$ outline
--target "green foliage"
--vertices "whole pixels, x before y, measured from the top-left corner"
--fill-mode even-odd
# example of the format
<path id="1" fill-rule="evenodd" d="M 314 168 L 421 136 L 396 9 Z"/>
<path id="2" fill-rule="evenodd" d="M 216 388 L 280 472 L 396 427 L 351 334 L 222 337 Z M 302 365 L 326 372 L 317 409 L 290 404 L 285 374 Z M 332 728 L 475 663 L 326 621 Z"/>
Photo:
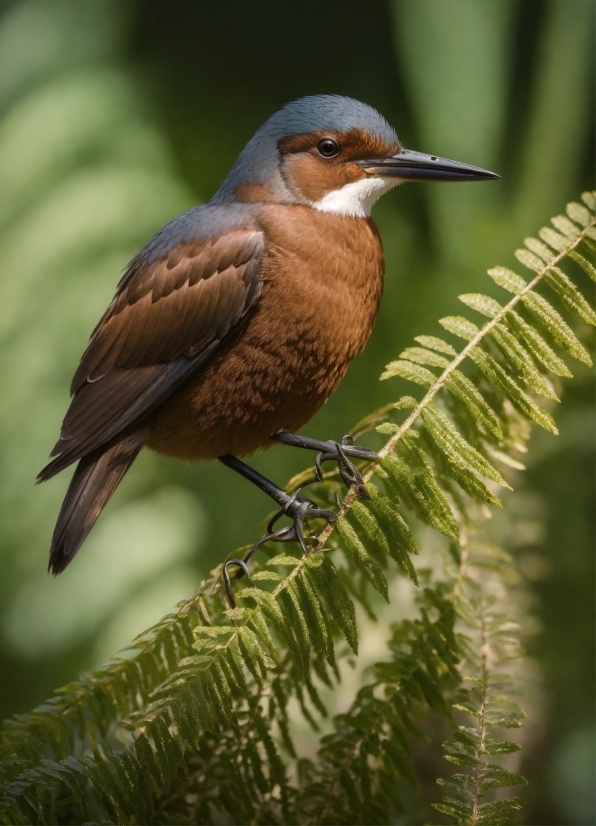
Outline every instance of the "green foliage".
<path id="1" fill-rule="evenodd" d="M 507 739 L 496 739 L 489 736 L 493 727 L 509 729 L 519 728 L 525 715 L 521 708 L 508 698 L 514 687 L 509 675 L 494 670 L 519 657 L 519 641 L 515 635 L 517 627 L 508 614 L 506 604 L 499 605 L 486 580 L 488 570 L 493 571 L 493 577 L 510 579 L 516 576 L 509 555 L 497 548 L 465 541 L 462 545 L 453 602 L 455 610 L 462 620 L 461 650 L 464 658 L 460 668 L 462 683 L 453 707 L 472 719 L 472 725 L 455 724 L 452 739 L 444 744 L 446 760 L 469 771 L 452 775 L 449 780 L 437 780 L 448 791 L 441 803 L 432 804 L 436 810 L 466 824 L 506 824 L 521 807 L 518 799 L 482 800 L 490 790 L 526 784 L 525 778 L 494 762 L 487 762 L 486 756 L 510 755 L 520 750 L 520 745 Z M 473 576 L 475 568 L 482 575 L 483 583 Z"/>
<path id="2" fill-rule="evenodd" d="M 586 363 L 589 352 L 561 314 L 536 289 L 544 283 L 567 312 L 592 325 L 596 316 L 579 288 L 559 267 L 569 258 L 580 265 L 573 275 L 582 277 L 596 234 L 594 194 L 587 193 L 537 239 L 527 239 L 517 258 L 534 273 L 529 281 L 499 266 L 488 273 L 511 296 L 504 305 L 487 295 L 465 294 L 462 302 L 488 320 L 480 327 L 463 315 L 442 319 L 443 328 L 466 343 L 461 351 L 443 339 L 421 335 L 381 377 L 400 377 L 428 389 L 420 401 L 406 395 L 356 428 L 359 433 L 375 429 L 389 436 L 376 463 L 363 471 L 372 497 L 364 503 L 351 490 L 340 507 L 340 519 L 312 536 L 313 550 L 303 558 L 285 553 L 252 564 L 252 584 L 235 588 L 238 607 L 227 608 L 218 571 L 196 593 L 102 668 L 59 690 L 47 703 L 6 723 L 1 740 L 2 798 L 2 823 L 88 822 L 131 823 L 385 823 L 400 809 L 399 786 L 416 782 L 411 759 L 412 742 L 425 739 L 419 721 L 435 713 L 453 726 L 453 738 L 445 746 L 448 761 L 463 769 L 442 783 L 449 793 L 435 809 L 466 824 L 505 824 L 520 806 L 517 799 L 486 799 L 487 793 L 526 782 L 519 774 L 492 760 L 515 752 L 518 745 L 491 731 L 519 727 L 524 712 L 510 699 L 511 680 L 497 669 L 518 654 L 514 630 L 493 589 L 496 581 L 505 592 L 512 575 L 508 555 L 475 539 L 476 502 L 500 504 L 491 486 L 510 487 L 494 461 L 514 462 L 534 422 L 556 434 L 552 415 L 533 399 L 531 392 L 555 400 L 554 378 L 569 373 L 555 346 Z M 415 586 L 423 580 L 417 617 L 393 624 L 386 659 L 372 667 L 373 679 L 360 688 L 348 711 L 329 721 L 325 693 L 336 689 L 350 656 L 358 652 L 357 605 L 373 614 L 369 584 L 389 602 L 392 582 L 403 572 Z M 442 570 L 414 570 L 419 521 L 430 526 L 448 539 Z M 296 708 L 321 737 L 316 757 L 301 757 L 293 728 Z M 312 495 L 327 505 L 338 484 L 333 474 Z M 452 722 L 450 705 L 473 722 Z"/>

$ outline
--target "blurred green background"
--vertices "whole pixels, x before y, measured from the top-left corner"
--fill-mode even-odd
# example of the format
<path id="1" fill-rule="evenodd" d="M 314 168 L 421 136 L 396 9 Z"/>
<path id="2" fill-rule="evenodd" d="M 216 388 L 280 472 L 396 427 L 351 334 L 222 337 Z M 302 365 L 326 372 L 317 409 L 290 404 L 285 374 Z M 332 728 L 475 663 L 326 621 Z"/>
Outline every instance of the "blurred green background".
<path id="1" fill-rule="evenodd" d="M 253 131 L 284 102 L 308 93 L 340 93 L 362 99 L 383 111 L 408 147 L 495 169 L 503 180 L 468 187 L 407 185 L 386 197 L 375 210 L 388 259 L 386 289 L 380 317 L 367 350 L 354 362 L 341 388 L 305 430 L 324 438 L 339 438 L 362 416 L 393 398 L 394 390 L 376 380 L 382 369 L 416 334 L 438 332 L 437 317 L 458 311 L 457 293 L 486 288 L 483 272 L 496 263 L 513 265 L 513 248 L 584 188 L 593 188 L 594 9 L 591 0 L 297 0 L 143 0 L 24 0 L 0 3 L 0 562 L 0 714 L 4 717 L 41 701 L 54 688 L 101 662 L 190 592 L 233 547 L 255 540 L 270 504 L 258 491 L 219 465 L 190 467 L 144 452 L 134 465 L 73 565 L 56 581 L 46 574 L 48 544 L 69 474 L 36 489 L 33 482 L 57 436 L 68 401 L 68 384 L 92 328 L 110 300 L 121 271 L 138 248 L 173 215 L 212 196 Z M 576 370 L 556 413 L 561 437 L 535 436 L 523 485 L 542 526 L 511 543 L 531 584 L 532 609 L 540 632 L 532 635 L 528 650 L 541 667 L 544 694 L 522 770 L 532 784 L 523 792 L 525 824 L 594 824 L 594 387 L 592 371 Z M 253 463 L 281 484 L 308 462 L 306 455 L 280 447 L 255 458 Z"/>

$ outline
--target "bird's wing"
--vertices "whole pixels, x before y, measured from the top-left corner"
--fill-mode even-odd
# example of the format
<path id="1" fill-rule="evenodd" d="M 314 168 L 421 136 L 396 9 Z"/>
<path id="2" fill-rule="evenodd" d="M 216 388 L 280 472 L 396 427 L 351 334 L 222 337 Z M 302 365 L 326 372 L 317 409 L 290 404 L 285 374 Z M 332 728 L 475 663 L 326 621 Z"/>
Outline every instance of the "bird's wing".
<path id="1" fill-rule="evenodd" d="M 254 306 L 261 290 L 260 263 L 264 247 L 263 233 L 257 228 L 236 228 L 222 235 L 201 240 L 180 242 L 166 254 L 152 261 L 141 253 L 132 262 L 120 283 L 116 296 L 93 333 L 72 382 L 73 399 L 63 423 L 60 439 L 51 454 L 57 457 L 40 474 L 40 481 L 49 478 L 71 463 L 108 442 L 122 431 L 140 420 L 161 403 L 210 357 L 222 340 Z"/>

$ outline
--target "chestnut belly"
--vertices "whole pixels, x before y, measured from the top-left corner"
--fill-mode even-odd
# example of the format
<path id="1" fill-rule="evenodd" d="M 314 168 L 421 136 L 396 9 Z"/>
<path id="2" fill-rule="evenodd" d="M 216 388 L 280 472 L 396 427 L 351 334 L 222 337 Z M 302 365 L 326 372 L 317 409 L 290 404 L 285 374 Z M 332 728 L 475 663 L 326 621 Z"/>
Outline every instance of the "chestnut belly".
<path id="1" fill-rule="evenodd" d="M 249 330 L 239 340 L 224 347 L 162 407 L 153 416 L 148 446 L 155 451 L 187 461 L 212 460 L 227 453 L 242 457 L 260 448 L 270 446 L 269 437 L 280 430 L 296 431 L 306 424 L 336 388 L 345 373 L 353 354 L 346 348 L 339 348 L 340 352 L 330 352 L 323 342 L 314 343 L 306 337 L 272 341 L 253 341 Z"/>

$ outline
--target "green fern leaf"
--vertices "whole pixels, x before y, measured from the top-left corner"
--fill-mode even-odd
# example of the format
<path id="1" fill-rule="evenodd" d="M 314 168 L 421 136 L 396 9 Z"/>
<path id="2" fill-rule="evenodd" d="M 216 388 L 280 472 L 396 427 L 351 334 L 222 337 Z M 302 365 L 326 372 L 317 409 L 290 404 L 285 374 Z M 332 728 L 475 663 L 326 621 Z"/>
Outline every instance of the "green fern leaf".
<path id="1" fill-rule="evenodd" d="M 510 823 L 513 816 L 522 809 L 522 807 L 518 798 L 511 800 L 501 800 L 484 803 L 480 803 L 477 808 L 477 821 L 478 826 L 506 826 Z"/>
<path id="2" fill-rule="evenodd" d="M 318 597 L 306 570 L 302 576 L 296 579 L 295 586 L 299 592 L 299 601 L 307 617 L 308 625 L 315 649 L 321 652 L 328 660 L 332 666 L 334 661 L 334 651 L 331 633 L 325 611 Z"/>
<path id="3" fill-rule="evenodd" d="M 539 333 L 530 325 L 516 312 L 512 310 L 507 314 L 507 320 L 513 331 L 523 339 L 528 349 L 532 354 L 536 360 L 540 362 L 543 366 L 555 375 L 572 378 L 573 374 L 569 370 L 566 365 L 552 349 Z"/>
<path id="4" fill-rule="evenodd" d="M 575 358 L 591 367 L 592 361 L 587 351 L 561 316 L 543 297 L 535 293 L 528 293 L 522 299 L 524 304 L 531 313 L 536 316 L 556 341 Z"/>
<path id="5" fill-rule="evenodd" d="M 162 788 L 167 795 L 179 768 L 184 762 L 183 753 L 180 746 L 177 741 L 172 740 L 165 720 L 161 718 L 157 718 L 150 726 L 150 730 L 162 779 Z"/>
<path id="6" fill-rule="evenodd" d="M 267 672 L 267 667 L 275 666 L 272 660 L 264 661 L 263 653 L 259 645 L 257 636 L 248 626 L 244 625 L 239 628 L 237 643 L 238 648 L 236 656 L 240 656 L 240 661 L 237 666 L 237 670 L 242 673 L 244 664 L 259 685 L 263 685 Z M 247 694 L 248 690 L 244 692 Z"/>
<path id="7" fill-rule="evenodd" d="M 400 446 L 403 455 L 399 457 L 388 454 L 381 463 L 391 484 L 423 520 L 454 541 L 459 541 L 459 530 L 448 502 L 440 488 L 437 484 L 431 469 L 422 451 L 412 445 L 408 445 L 402 442 Z"/>
<path id="8" fill-rule="evenodd" d="M 488 275 L 500 286 L 509 292 L 516 295 L 520 293 L 527 287 L 527 283 L 523 278 L 513 271 L 507 268 L 501 266 L 497 266 L 488 270 Z"/>
<path id="9" fill-rule="evenodd" d="M 524 380 L 529 389 L 545 397 L 558 402 L 559 398 L 553 390 L 551 386 L 537 369 L 534 364 L 530 354 L 510 331 L 503 324 L 496 324 L 492 329 L 490 334 L 511 365 Z"/>
<path id="10" fill-rule="evenodd" d="M 527 292 L 521 299 L 531 313 L 535 315 L 546 328 L 557 342 L 566 349 L 571 355 L 591 366 L 591 358 L 571 329 L 556 310 L 541 296 Z M 518 295 L 527 285 L 525 281 L 515 273 L 502 267 L 497 267 L 488 271 L 490 276 L 501 286 L 508 291 Z"/>
<path id="11" fill-rule="evenodd" d="M 571 241 L 575 241 L 580 235 L 580 229 L 570 220 L 565 216 L 559 215 L 551 219 L 552 224 Z"/>
<path id="12" fill-rule="evenodd" d="M 356 656 L 358 652 L 358 640 L 355 607 L 345 587 L 338 576 L 334 565 L 328 557 L 321 555 L 307 557 L 305 565 L 309 567 L 309 572 L 319 587 L 319 592 L 325 595 L 325 599 L 331 616 L 335 621 L 343 633 L 346 641 Z"/>
<path id="13" fill-rule="evenodd" d="M 423 365 L 439 367 L 444 369 L 448 367 L 450 362 L 445 358 L 430 350 L 419 347 L 409 347 L 400 354 L 400 359 L 404 359 L 408 361 Z"/>
<path id="14" fill-rule="evenodd" d="M 305 673 L 308 668 L 308 664 L 310 657 L 310 648 L 311 642 L 308 622 L 304 612 L 300 596 L 293 581 L 289 581 L 282 597 L 289 598 L 292 610 L 288 613 L 293 614 L 295 620 L 292 624 L 295 637 L 299 646 L 305 667 Z"/>
<path id="15" fill-rule="evenodd" d="M 482 395 L 470 380 L 460 371 L 456 370 L 451 373 L 449 378 L 445 383 L 445 387 L 461 402 L 471 416 L 484 428 L 487 433 L 491 434 L 501 442 L 504 437 L 497 415 L 487 403 Z"/>
<path id="16" fill-rule="evenodd" d="M 587 208 L 576 202 L 569 202 L 566 207 L 566 211 L 569 218 L 576 223 L 586 228 L 590 223 L 593 217 Z"/>
<path id="17" fill-rule="evenodd" d="M 257 602 L 263 614 L 286 642 L 293 654 L 296 663 L 300 664 L 304 672 L 309 664 L 303 659 L 301 651 L 286 617 L 280 608 L 276 600 L 268 592 L 255 588 L 245 588 L 237 594 L 238 598 L 244 598 L 251 597 Z"/>
<path id="18" fill-rule="evenodd" d="M 498 507 L 502 507 L 501 501 L 488 489 L 484 483 L 469 470 L 456 465 L 450 464 L 450 473 L 461 488 L 473 498 L 480 502 L 493 505 Z"/>
<path id="19" fill-rule="evenodd" d="M 472 809 L 463 802 L 454 798 L 449 797 L 445 797 L 443 803 L 432 803 L 431 806 L 435 809 L 443 814 L 453 817 L 459 821 L 471 822 Z"/>
<path id="20" fill-rule="evenodd" d="M 438 447 L 444 452 L 451 463 L 462 468 L 469 467 L 502 486 L 511 489 L 500 473 L 489 463 L 487 459 L 466 441 L 451 421 L 434 403 L 430 402 L 426 406 L 422 414 L 425 425 Z"/>
<path id="21" fill-rule="evenodd" d="M 258 571 L 254 573 L 253 572 L 252 577 L 253 581 L 273 581 L 278 582 L 283 581 L 284 577 L 276 572 L 270 571 Z"/>
<path id="22" fill-rule="evenodd" d="M 271 658 L 272 662 L 275 662 L 277 658 L 277 650 L 269 632 L 265 619 L 261 610 L 258 608 L 250 613 L 250 625 L 258 638 Z"/>
<path id="23" fill-rule="evenodd" d="M 596 282 L 596 267 L 590 262 L 581 254 L 575 250 L 571 250 L 568 256 L 577 263 L 592 280 Z"/>
<path id="24" fill-rule="evenodd" d="M 537 239 L 532 237 L 524 238 L 524 245 L 534 254 L 539 257 L 544 264 L 551 264 L 554 257 L 552 252 L 547 246 Z M 541 269 L 545 268 L 542 264 Z"/>
<path id="25" fill-rule="evenodd" d="M 503 369 L 496 361 L 483 351 L 477 348 L 470 352 L 470 357 L 495 388 L 509 398 L 515 407 L 546 430 L 556 435 L 558 434 L 558 430 L 550 414 L 538 406 L 516 383 Z"/>
<path id="26" fill-rule="evenodd" d="M 516 258 L 525 266 L 532 271 L 539 273 L 545 269 L 545 265 L 543 260 L 528 249 L 516 249 L 515 254 Z M 551 260 L 551 257 L 549 253 L 547 260 Z"/>
<path id="27" fill-rule="evenodd" d="M 242 636 L 252 632 L 243 625 L 238 636 L 232 637 L 228 643 L 227 650 L 228 657 L 222 659 L 222 666 L 226 672 L 226 677 L 229 684 L 233 684 L 236 690 L 246 695 L 250 691 L 244 673 L 244 665 L 245 661 L 241 647 L 240 640 Z M 259 680 L 259 674 L 254 674 L 255 679 Z"/>
<path id="28" fill-rule="evenodd" d="M 558 267 L 553 267 L 545 277 L 545 281 L 558 295 L 566 309 L 574 315 L 589 324 L 596 326 L 596 314 L 583 296 L 571 281 L 566 274 L 561 271 Z"/>
<path id="29" fill-rule="evenodd" d="M 97 762 L 87 756 L 81 756 L 81 763 L 85 766 L 94 796 L 113 821 L 120 822 L 128 807 L 128 801 L 102 758 Z M 118 756 L 114 755 L 115 768 L 118 772 Z M 125 786 L 129 784 L 125 778 Z"/>
<path id="30" fill-rule="evenodd" d="M 278 784 L 282 787 L 287 786 L 287 780 L 285 768 L 273 740 L 270 735 L 265 721 L 260 714 L 255 714 L 255 727 L 266 752 L 272 779 L 273 782 Z"/>
<path id="31" fill-rule="evenodd" d="M 152 788 L 149 774 L 143 771 L 143 767 L 138 762 L 136 758 L 136 743 L 135 746 L 135 752 L 127 751 L 123 752 L 119 755 L 115 755 L 115 759 L 113 765 L 117 768 L 120 764 L 123 768 L 129 784 L 128 792 L 135 801 L 135 808 L 138 813 L 139 820 L 142 822 L 150 822 L 154 811 Z"/>
<path id="32" fill-rule="evenodd" d="M 485 316 L 492 318 L 498 315 L 503 311 L 503 307 L 494 299 L 486 295 L 477 293 L 460 294 L 458 298 L 466 305 Z"/>
<path id="33" fill-rule="evenodd" d="M 275 556 L 268 560 L 267 564 L 271 566 L 278 565 L 285 566 L 289 566 L 296 567 L 299 561 L 296 557 L 285 554 L 280 554 Z"/>
<path id="34" fill-rule="evenodd" d="M 558 252 L 563 252 L 569 245 L 569 240 L 564 236 L 558 233 L 550 227 L 543 227 L 539 232 L 540 238 L 544 241 L 551 247 Z"/>
<path id="35" fill-rule="evenodd" d="M 388 540 L 381 524 L 370 507 L 361 502 L 355 501 L 350 508 L 349 519 L 356 522 L 356 527 L 364 536 L 370 549 L 378 548 L 382 551 L 380 564 L 385 564 L 384 556 L 390 556 L 390 550 Z"/>
<path id="36" fill-rule="evenodd" d="M 517 743 L 504 740 L 498 740 L 486 737 L 484 740 L 482 746 L 482 753 L 490 754 L 492 755 L 513 753 L 519 751 L 522 747 Z"/>
<path id="37" fill-rule="evenodd" d="M 205 682 L 205 687 L 211 698 L 213 705 L 213 709 L 219 719 L 220 724 L 237 727 L 237 721 L 232 712 L 231 691 L 224 672 L 219 661 L 215 661 L 209 670 L 208 677 Z"/>
<path id="38" fill-rule="evenodd" d="M 457 354 L 454 348 L 449 344 L 443 340 L 435 336 L 428 336 L 422 335 L 415 337 L 415 340 L 421 344 L 426 348 L 433 349 L 451 356 L 456 356 Z"/>
<path id="39" fill-rule="evenodd" d="M 482 794 L 489 789 L 509 787 L 516 785 L 527 785 L 527 779 L 518 774 L 510 772 L 495 764 L 482 764 L 480 775 L 480 785 Z"/>
<path id="40" fill-rule="evenodd" d="M 478 347 L 474 347 L 470 352 L 469 357 L 497 390 L 510 399 L 513 404 L 523 413 L 545 429 L 557 435 L 558 431 L 551 416 L 534 402 L 527 395 L 493 358 Z M 470 341 L 476 337 L 479 332 L 478 328 L 473 323 L 462 317 L 447 317 L 440 320 L 441 324 L 452 333 Z"/>
<path id="41" fill-rule="evenodd" d="M 138 761 L 143 773 L 153 778 L 158 787 L 165 785 L 159 765 L 155 758 L 155 756 L 148 739 L 142 732 L 137 738 L 135 742 L 135 749 Z"/>
<path id="42" fill-rule="evenodd" d="M 388 541 L 390 555 L 403 569 L 417 586 L 418 578 L 414 567 L 409 556 L 418 554 L 418 550 L 413 536 L 407 524 L 391 500 L 381 494 L 377 487 L 369 482 L 368 489 L 372 500 L 370 506 L 374 511 L 381 524 Z"/>
<path id="43" fill-rule="evenodd" d="M 488 433 L 492 433 L 499 441 L 504 438 L 497 416 L 486 402 L 482 395 L 467 377 L 458 370 L 453 370 L 444 385 L 466 408 L 472 417 L 480 423 Z M 434 347 L 442 352 L 449 352 L 456 355 L 455 350 L 440 339 L 430 336 L 421 336 L 416 339 L 426 345 Z M 423 384 L 428 387 L 432 386 L 431 382 L 436 381 L 436 377 L 431 373 L 419 367 L 416 374 L 420 377 L 417 383 Z M 411 356 L 429 364 L 427 351 L 420 348 L 410 348 L 406 351 Z M 403 362 L 400 362 L 396 374 L 415 381 L 414 374 L 408 367 L 402 368 Z M 436 357 L 433 363 L 440 367 L 447 367 L 449 362 Z M 396 361 L 393 365 L 398 365 Z"/>
<path id="44" fill-rule="evenodd" d="M 384 380 L 398 376 L 423 386 L 427 387 L 431 387 L 436 380 L 436 376 L 430 371 L 409 361 L 400 360 L 389 363 L 386 367 L 385 372 L 381 375 L 380 380 Z"/>
<path id="45" fill-rule="evenodd" d="M 453 334 L 469 342 L 476 338 L 480 334 L 480 329 L 474 324 L 466 318 L 462 316 L 450 316 L 439 319 L 439 323 L 446 329 Z"/>
<path id="46" fill-rule="evenodd" d="M 362 572 L 377 591 L 389 602 L 388 589 L 387 581 L 379 565 L 374 560 L 358 537 L 351 525 L 346 521 L 340 521 L 337 526 L 338 532 L 342 540 L 343 547 L 346 549 Z"/>
<path id="47" fill-rule="evenodd" d="M 511 327 L 518 337 L 523 339 L 531 354 L 548 369 L 557 375 L 573 377 L 563 362 L 535 330 L 522 319 L 514 310 L 510 310 L 504 320 Z M 499 324 L 491 331 L 491 335 L 499 342 L 499 338 L 506 349 L 505 354 L 512 357 L 518 370 L 523 371 L 538 383 L 532 388 L 552 399 L 558 400 L 550 387 L 532 366 L 528 353 L 521 346 L 511 335 L 506 335 L 506 341 L 500 333 L 505 324 Z M 496 301 L 488 296 L 477 294 L 464 294 L 459 296 L 460 300 L 471 308 L 493 319 L 503 311 L 503 307 Z"/>

